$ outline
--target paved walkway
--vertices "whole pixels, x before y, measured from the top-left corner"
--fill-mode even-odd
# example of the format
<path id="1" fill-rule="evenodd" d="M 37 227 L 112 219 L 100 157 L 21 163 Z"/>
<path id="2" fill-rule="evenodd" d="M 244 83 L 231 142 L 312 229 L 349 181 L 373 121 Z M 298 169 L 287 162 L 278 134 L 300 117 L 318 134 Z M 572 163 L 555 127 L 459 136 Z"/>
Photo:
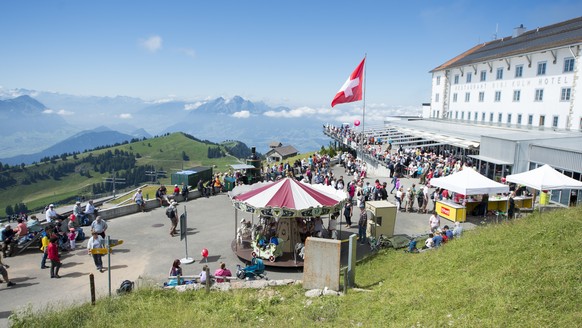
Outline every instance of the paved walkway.
<path id="1" fill-rule="evenodd" d="M 29 304 L 34 310 L 50 306 L 58 308 L 66 304 L 86 302 L 90 302 L 89 274 L 94 273 L 98 298 L 108 295 L 108 272 L 100 273 L 95 269 L 92 258 L 86 253 L 86 241 L 77 244 L 77 249 L 62 255 L 63 266 L 60 271 L 61 279 L 50 279 L 48 269 L 40 270 L 41 251 L 36 249 L 30 249 L 17 256 L 5 259 L 6 264 L 10 265 L 9 274 L 16 286 L 7 288 L 5 283 L 0 285 L 0 326 L 7 326 L 8 322 L 7 318 L 14 310 L 25 309 Z M 124 239 L 124 244 L 116 248 L 111 258 L 111 266 L 107 265 L 107 256 L 104 257 L 104 265 L 110 269 L 112 292 L 126 279 L 134 281 L 141 277 L 146 277 L 162 283 L 168 274 L 173 259 L 185 257 L 185 244 L 177 237 L 169 237 L 169 221 L 161 207 L 148 212 L 133 214 L 108 221 L 109 228 L 107 232 L 113 239 Z M 208 264 L 213 272 L 223 260 L 234 274 L 237 264 L 244 265 L 230 249 L 230 243 L 235 237 L 234 209 L 227 195 L 223 194 L 208 198 L 200 198 L 179 204 L 180 215 L 185 209 L 188 215 L 188 255 L 196 260 L 193 264 L 183 265 L 184 275 L 198 274 L 205 263 L 201 263 L 201 250 L 206 247 L 209 251 Z M 396 223 L 395 234 L 419 234 L 427 231 L 429 215 L 412 213 L 398 213 Z M 302 271 L 298 269 L 285 270 L 268 269 L 268 278 L 273 279 L 302 279 Z M 405 188 L 412 183 L 414 179 L 402 179 Z M 334 168 L 337 176 L 342 175 L 348 181 L 340 168 Z M 359 209 L 355 209 L 353 221 L 357 222 L 359 215 Z M 357 233 L 356 224 L 348 232 Z M 388 177 L 380 177 L 380 180 L 390 182 Z M 88 236 L 89 230 L 86 226 L 85 231 Z M 388 200 L 394 201 L 393 194 Z M 376 178 L 370 178 L 371 183 Z"/>

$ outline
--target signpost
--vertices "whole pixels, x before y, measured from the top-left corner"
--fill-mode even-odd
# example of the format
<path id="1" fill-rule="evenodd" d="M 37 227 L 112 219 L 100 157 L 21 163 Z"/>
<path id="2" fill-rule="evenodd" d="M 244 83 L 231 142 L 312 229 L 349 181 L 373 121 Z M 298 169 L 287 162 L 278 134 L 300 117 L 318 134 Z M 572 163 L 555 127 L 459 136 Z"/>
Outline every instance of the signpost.
<path id="1" fill-rule="evenodd" d="M 186 206 L 184 206 L 184 212 L 180 217 L 180 240 L 184 240 L 185 242 L 185 250 L 186 256 L 179 261 L 184 264 L 189 264 L 195 261 L 194 260 L 193 258 L 189 257 L 188 253 L 187 236 L 187 217 Z"/>

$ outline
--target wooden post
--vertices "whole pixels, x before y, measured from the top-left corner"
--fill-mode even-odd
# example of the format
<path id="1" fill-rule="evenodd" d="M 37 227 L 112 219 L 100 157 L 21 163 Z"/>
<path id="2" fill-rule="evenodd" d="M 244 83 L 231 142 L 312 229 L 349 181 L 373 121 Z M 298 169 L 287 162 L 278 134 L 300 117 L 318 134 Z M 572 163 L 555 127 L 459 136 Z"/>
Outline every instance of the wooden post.
<path id="1" fill-rule="evenodd" d="M 90 284 L 91 302 L 92 305 L 95 305 L 95 299 L 96 301 L 95 292 L 95 288 L 94 275 L 92 272 L 89 276 Z"/>
<path id="2" fill-rule="evenodd" d="M 206 289 L 206 293 L 209 293 L 210 291 L 210 282 L 211 284 L 210 269 L 208 268 L 207 267 L 205 271 L 206 273 L 206 283 L 205 281 Z"/>
<path id="3" fill-rule="evenodd" d="M 348 279 L 349 281 L 348 274 L 348 269 L 347 267 L 343 269 L 344 281 L 344 294 L 347 294 L 348 292 Z"/>

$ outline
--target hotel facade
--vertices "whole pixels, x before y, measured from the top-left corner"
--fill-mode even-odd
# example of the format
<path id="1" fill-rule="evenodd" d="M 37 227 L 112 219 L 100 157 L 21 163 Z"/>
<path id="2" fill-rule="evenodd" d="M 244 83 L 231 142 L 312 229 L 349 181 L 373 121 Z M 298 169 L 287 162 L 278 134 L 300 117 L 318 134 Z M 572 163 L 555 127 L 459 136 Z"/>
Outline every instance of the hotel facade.
<path id="1" fill-rule="evenodd" d="M 514 35 L 477 45 L 432 70 L 432 88 L 430 109 L 423 112 L 423 117 L 479 124 L 503 126 L 531 129 L 577 130 L 582 132 L 582 85 L 578 82 L 581 72 L 579 63 L 582 41 L 582 17 L 548 26 L 528 30 L 522 25 L 515 29 Z"/>

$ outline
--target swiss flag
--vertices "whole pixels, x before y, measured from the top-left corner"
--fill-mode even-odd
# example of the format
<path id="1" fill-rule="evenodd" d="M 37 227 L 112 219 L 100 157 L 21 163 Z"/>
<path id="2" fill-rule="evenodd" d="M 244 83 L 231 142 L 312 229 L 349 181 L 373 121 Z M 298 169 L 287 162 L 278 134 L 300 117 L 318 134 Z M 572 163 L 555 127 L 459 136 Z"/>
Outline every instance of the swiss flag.
<path id="1" fill-rule="evenodd" d="M 356 68 L 337 93 L 331 103 L 332 109 L 336 104 L 353 102 L 357 101 L 362 100 L 363 81 L 364 75 L 364 71 L 365 57 L 361 62 Z"/>

